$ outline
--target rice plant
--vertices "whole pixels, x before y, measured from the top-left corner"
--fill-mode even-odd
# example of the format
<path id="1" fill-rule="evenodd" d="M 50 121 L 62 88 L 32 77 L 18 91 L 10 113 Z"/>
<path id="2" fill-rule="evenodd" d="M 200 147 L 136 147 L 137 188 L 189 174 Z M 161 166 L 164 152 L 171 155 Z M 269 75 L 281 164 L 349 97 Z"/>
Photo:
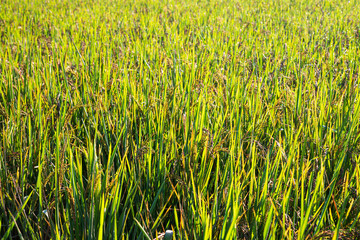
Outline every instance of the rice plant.
<path id="1" fill-rule="evenodd" d="M 0 237 L 4 239 L 157 239 L 161 237 L 178 239 L 360 239 L 360 78 L 360 3 L 356 0 L 177 0 L 0 0 Z"/>

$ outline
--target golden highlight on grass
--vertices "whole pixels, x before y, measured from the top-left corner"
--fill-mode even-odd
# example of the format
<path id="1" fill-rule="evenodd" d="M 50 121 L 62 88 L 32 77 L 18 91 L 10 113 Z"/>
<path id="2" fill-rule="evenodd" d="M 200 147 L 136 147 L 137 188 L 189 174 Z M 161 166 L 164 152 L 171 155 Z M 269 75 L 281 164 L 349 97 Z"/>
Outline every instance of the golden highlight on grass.
<path id="1" fill-rule="evenodd" d="M 360 103 L 359 99 L 360 45 L 360 5 L 357 0 L 255 0 L 236 1 L 144 0 L 135 1 L 93 0 L 0 0 L 0 235 L 5 239 L 155 239 L 171 232 L 172 239 L 354 239 L 360 239 Z"/>

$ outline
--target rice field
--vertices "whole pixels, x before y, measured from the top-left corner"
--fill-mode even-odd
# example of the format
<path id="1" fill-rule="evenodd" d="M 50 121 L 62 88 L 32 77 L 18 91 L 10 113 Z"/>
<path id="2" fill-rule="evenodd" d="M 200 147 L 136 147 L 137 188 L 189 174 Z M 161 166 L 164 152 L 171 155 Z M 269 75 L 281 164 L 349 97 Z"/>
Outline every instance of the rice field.
<path id="1" fill-rule="evenodd" d="M 155 239 L 167 230 L 173 231 L 172 239 L 360 239 L 360 17 L 360 3 L 356 0 L 163 0 L 0 0 L 0 238 L 7 239 Z"/>

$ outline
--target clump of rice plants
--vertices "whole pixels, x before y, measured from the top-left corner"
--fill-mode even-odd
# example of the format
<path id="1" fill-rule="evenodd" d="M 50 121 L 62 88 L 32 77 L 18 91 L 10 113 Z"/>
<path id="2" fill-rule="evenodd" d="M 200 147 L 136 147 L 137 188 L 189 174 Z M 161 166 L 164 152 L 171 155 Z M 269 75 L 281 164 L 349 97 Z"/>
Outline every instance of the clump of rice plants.
<path id="1" fill-rule="evenodd" d="M 236 1 L 144 0 L 135 1 L 91 0 L 1 0 L 0 5 L 0 236 L 5 239 L 155 239 L 168 233 L 175 239 L 360 239 L 360 87 L 359 83 L 360 61 L 360 3 L 356 0 L 255 0 Z"/>

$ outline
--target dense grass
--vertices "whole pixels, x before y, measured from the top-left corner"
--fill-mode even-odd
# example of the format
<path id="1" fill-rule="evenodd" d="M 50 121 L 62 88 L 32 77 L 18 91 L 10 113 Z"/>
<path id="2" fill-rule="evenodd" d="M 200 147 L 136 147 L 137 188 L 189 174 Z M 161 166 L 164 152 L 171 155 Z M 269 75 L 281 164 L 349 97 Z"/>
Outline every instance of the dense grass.
<path id="1" fill-rule="evenodd" d="M 340 0 L 206 1 L 182 0 L 178 1 L 44 0 L 0 0 L 0 237 L 23 239 L 151 239 L 167 229 L 173 229 L 175 239 L 337 239 L 360 239 L 360 94 L 359 76 L 360 66 L 360 5 L 357 0 L 344 1 Z"/>

